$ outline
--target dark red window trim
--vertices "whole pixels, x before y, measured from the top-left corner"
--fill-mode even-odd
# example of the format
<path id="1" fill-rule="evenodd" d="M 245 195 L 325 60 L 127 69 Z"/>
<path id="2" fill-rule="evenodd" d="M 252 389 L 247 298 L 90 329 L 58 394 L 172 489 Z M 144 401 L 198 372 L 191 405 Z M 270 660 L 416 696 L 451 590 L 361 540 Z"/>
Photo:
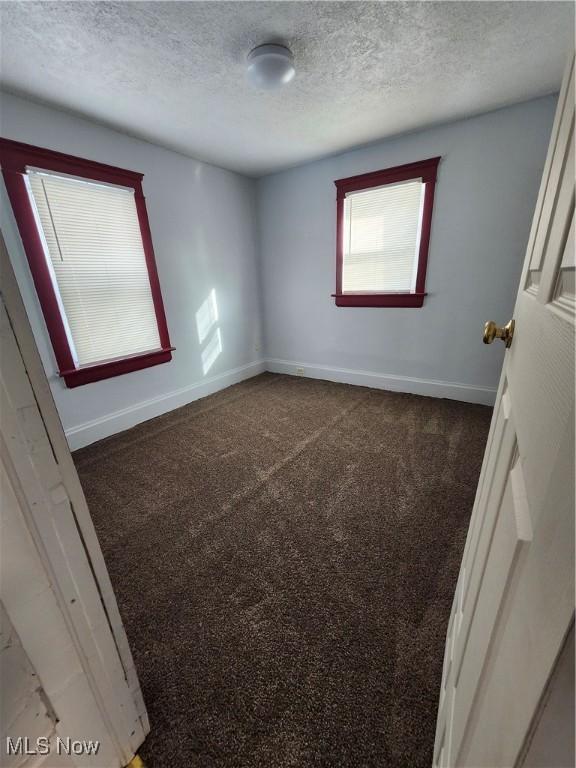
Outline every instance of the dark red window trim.
<path id="1" fill-rule="evenodd" d="M 11 140 L 0 138 L 0 163 L 6 187 L 19 230 L 54 351 L 60 374 L 68 387 L 75 387 L 170 361 L 174 349 L 171 345 L 166 320 L 142 185 L 142 174 Z M 49 171 L 69 174 L 95 181 L 111 183 L 133 188 L 159 334 L 161 349 L 78 368 L 75 367 L 47 263 L 25 182 L 26 167 L 34 167 Z"/>
<path id="2" fill-rule="evenodd" d="M 441 157 L 433 158 L 334 181 L 337 189 L 337 242 L 336 265 L 336 291 L 334 295 L 336 306 L 343 307 L 406 307 L 417 308 L 422 307 L 426 295 L 425 284 L 437 168 Z M 422 178 L 425 185 L 420 244 L 415 291 L 411 293 L 373 293 L 369 292 L 357 293 L 342 293 L 344 206 L 344 201 L 346 193 L 417 178 Z"/>

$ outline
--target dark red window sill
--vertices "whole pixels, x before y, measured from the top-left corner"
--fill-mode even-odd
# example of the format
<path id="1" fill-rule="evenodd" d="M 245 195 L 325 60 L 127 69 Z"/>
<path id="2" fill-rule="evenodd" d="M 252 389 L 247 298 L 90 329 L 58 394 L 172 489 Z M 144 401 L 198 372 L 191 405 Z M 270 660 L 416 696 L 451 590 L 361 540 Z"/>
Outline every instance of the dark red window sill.
<path id="1" fill-rule="evenodd" d="M 335 299 L 336 306 L 343 307 L 391 307 L 422 308 L 424 301 L 424 297 L 428 294 L 415 292 L 417 293 L 379 294 L 331 294 Z"/>
<path id="2" fill-rule="evenodd" d="M 173 358 L 171 353 L 176 348 L 170 347 L 142 354 L 70 370 L 60 371 L 59 375 L 64 378 L 68 388 L 73 388 L 97 381 L 121 375 L 168 362 Z"/>

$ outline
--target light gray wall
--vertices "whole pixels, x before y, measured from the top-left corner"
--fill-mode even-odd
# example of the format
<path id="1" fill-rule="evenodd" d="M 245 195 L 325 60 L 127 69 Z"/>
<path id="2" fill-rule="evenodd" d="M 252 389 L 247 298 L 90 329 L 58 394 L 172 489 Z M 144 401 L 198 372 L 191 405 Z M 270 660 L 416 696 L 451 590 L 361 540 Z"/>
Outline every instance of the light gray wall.
<path id="1" fill-rule="evenodd" d="M 305 363 L 306 374 L 488 402 L 496 386 L 503 355 L 502 347 L 485 348 L 480 341 L 484 320 L 506 321 L 511 312 L 553 117 L 556 97 L 541 99 L 470 119 L 390 140 L 267 177 L 256 182 L 64 113 L 3 93 L 0 129 L 3 136 L 142 172 L 158 268 L 172 343 L 176 346 L 173 362 L 69 390 L 57 375 L 55 361 L 12 212 L 1 182 L 3 232 L 61 418 L 73 448 L 112 433 L 261 370 L 260 357 L 289 361 L 275 368 L 295 373 L 295 363 Z M 331 297 L 335 279 L 335 179 L 437 155 L 442 155 L 437 187 L 425 305 L 423 310 L 336 308 Z M 217 294 L 223 350 L 207 377 L 203 374 L 194 314 L 213 288 Z M 378 374 L 371 377 L 341 374 L 342 369 Z M 432 380 L 466 385 L 459 388 L 426 384 Z M 262 351 L 262 304 L 264 309 L 265 347 Z M 421 391 L 412 379 L 425 380 Z M 325 366 L 339 369 L 332 376 Z"/>
<path id="2" fill-rule="evenodd" d="M 263 178 L 258 184 L 260 240 L 267 358 L 290 362 L 277 364 L 275 369 L 293 371 L 295 362 L 312 367 L 312 375 L 324 376 L 321 366 L 469 385 L 470 391 L 462 390 L 462 399 L 486 401 L 486 389 L 496 388 L 503 356 L 502 344 L 485 348 L 481 341 L 483 325 L 488 318 L 504 324 L 511 316 L 557 100 L 552 96 L 383 142 Z M 374 308 L 336 308 L 330 294 L 335 290 L 336 209 L 334 180 L 439 155 L 443 156 L 438 173 L 426 288 L 429 294 L 422 309 Z M 351 381 L 378 385 L 379 378 L 355 378 Z M 412 388 L 410 383 L 400 381 L 398 387 Z M 346 381 L 346 374 L 332 376 Z M 443 387 L 429 392 L 443 394 Z"/>
<path id="3" fill-rule="evenodd" d="M 575 764 L 575 648 L 574 625 L 572 625 L 558 659 L 528 748 L 526 756 L 522 763 L 523 768 L 573 768 Z"/>
<path id="4" fill-rule="evenodd" d="M 4 185 L 0 184 L 2 199 L 2 229 L 62 422 L 67 431 L 78 435 L 72 446 L 104 436 L 194 398 L 190 387 L 205 380 L 194 314 L 213 288 L 216 292 L 223 351 L 207 375 L 212 377 L 261 359 L 261 317 L 257 267 L 254 181 L 127 136 L 70 115 L 3 93 L 1 100 L 1 130 L 2 136 L 144 173 L 143 187 L 146 200 L 171 342 L 177 348 L 170 363 L 69 390 L 58 376 L 56 363 Z"/>

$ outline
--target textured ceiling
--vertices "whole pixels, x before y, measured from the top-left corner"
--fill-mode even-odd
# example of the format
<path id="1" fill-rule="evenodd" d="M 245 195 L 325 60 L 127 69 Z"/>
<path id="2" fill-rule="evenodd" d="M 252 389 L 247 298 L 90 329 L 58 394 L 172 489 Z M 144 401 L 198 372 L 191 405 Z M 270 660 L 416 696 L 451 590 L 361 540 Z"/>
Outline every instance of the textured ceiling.
<path id="1" fill-rule="evenodd" d="M 570 2 L 358 2 L 0 2 L 2 29 L 2 84 L 5 89 L 73 111 L 140 137 L 235 170 L 255 176 L 398 133 L 476 113 L 551 92 L 559 88 L 565 56 L 573 38 L 574 10 Z M 281 92 L 258 93 L 245 80 L 245 56 L 253 46 L 270 41 L 286 42 L 295 54 L 297 78 Z"/>

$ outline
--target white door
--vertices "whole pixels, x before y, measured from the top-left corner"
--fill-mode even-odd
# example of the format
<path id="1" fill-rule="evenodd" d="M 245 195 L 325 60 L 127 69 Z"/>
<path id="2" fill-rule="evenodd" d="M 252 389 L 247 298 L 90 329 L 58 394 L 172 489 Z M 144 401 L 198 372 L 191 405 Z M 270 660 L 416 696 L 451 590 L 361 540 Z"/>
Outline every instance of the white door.
<path id="1" fill-rule="evenodd" d="M 521 765 L 523 751 L 556 660 L 574 616 L 574 335 L 575 324 L 574 195 L 574 60 L 572 56 L 562 87 L 514 313 L 515 330 L 505 361 L 448 629 L 434 753 L 434 766 L 499 767 Z"/>
<path id="2" fill-rule="evenodd" d="M 64 765 L 118 768 L 130 762 L 148 732 L 149 725 L 129 647 L 97 539 L 31 331 L 3 241 L 0 234 L 0 348 L 0 602 L 1 633 L 17 639 L 0 645 L 0 651 L 13 676 L 2 679 L 2 737 L 11 737 L 14 749 L 5 740 L 0 749 L 0 765 L 40 765 L 43 745 L 36 743 L 37 736 L 48 737 L 55 750 L 41 764 L 53 768 Z M 81 751 L 66 761 L 66 750 L 76 741 Z M 29 682 L 33 670 L 36 681 L 31 695 Z M 63 752 L 58 755 L 59 739 L 64 740 Z M 17 669 L 25 658 L 29 664 Z"/>

